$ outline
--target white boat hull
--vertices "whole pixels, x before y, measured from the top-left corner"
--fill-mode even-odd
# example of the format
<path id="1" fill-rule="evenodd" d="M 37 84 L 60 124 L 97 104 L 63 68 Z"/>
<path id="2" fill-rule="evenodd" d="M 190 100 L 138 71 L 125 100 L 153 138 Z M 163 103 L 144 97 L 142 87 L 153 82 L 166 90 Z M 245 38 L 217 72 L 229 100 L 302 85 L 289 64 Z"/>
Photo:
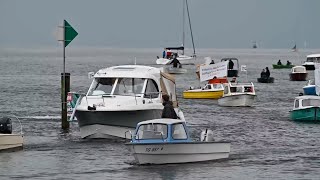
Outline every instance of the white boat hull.
<path id="1" fill-rule="evenodd" d="M 98 138 L 115 139 L 122 138 L 131 139 L 131 137 L 129 131 L 134 132 L 134 128 L 123 127 L 117 126 L 113 126 L 105 125 L 93 124 L 95 125 L 91 125 L 80 127 L 80 132 L 81 138 L 88 138 L 93 139 Z"/>
<path id="2" fill-rule="evenodd" d="M 249 94 L 239 94 L 237 95 L 225 96 L 219 99 L 218 100 L 218 105 L 223 106 L 252 106 L 255 100 L 255 96 L 257 95 Z"/>
<path id="3" fill-rule="evenodd" d="M 188 143 L 172 143 L 150 144 L 134 144 L 128 143 L 125 145 L 129 146 L 130 151 L 132 152 L 137 163 L 142 164 L 160 164 L 181 163 L 196 162 L 213 160 L 220 159 L 228 158 L 230 151 L 230 142 L 190 142 Z"/>
<path id="4" fill-rule="evenodd" d="M 113 138 L 115 137 L 124 138 L 126 131 L 130 130 L 134 130 L 137 123 L 144 120 L 152 119 L 161 117 L 161 113 L 163 108 L 159 109 L 134 111 L 102 111 L 98 112 L 92 111 L 77 111 L 76 114 L 78 122 L 80 129 L 80 133 L 82 138 Z"/>
<path id="5" fill-rule="evenodd" d="M 21 134 L 0 134 L 0 151 L 7 150 L 16 149 L 21 148 L 22 150 L 23 144 L 23 138 Z"/>
<path id="6" fill-rule="evenodd" d="M 125 132 L 129 131 L 133 132 L 137 124 L 138 123 L 145 120 L 160 118 L 162 112 L 163 106 L 161 109 L 157 109 L 141 111 L 125 111 L 111 112 L 103 111 L 105 112 L 85 111 L 77 111 L 76 114 L 78 122 L 80 128 L 80 132 L 81 138 L 112 138 L 110 139 L 119 138 L 124 138 L 131 139 L 130 134 Z M 184 121 L 184 117 L 183 112 L 176 108 L 175 110 L 180 119 Z"/>

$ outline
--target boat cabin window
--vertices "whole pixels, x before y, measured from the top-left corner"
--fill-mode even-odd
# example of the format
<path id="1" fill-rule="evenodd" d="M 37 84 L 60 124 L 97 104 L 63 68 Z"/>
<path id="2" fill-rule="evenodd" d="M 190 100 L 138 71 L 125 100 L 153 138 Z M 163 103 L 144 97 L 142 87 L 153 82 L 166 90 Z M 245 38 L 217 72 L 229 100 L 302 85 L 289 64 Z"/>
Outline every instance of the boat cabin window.
<path id="1" fill-rule="evenodd" d="M 303 99 L 302 102 L 302 106 L 315 106 L 319 107 L 320 105 L 320 99 Z"/>
<path id="2" fill-rule="evenodd" d="M 306 61 L 307 62 L 312 62 L 319 63 L 320 61 L 320 57 L 308 57 Z"/>
<path id="3" fill-rule="evenodd" d="M 159 89 L 156 82 L 154 80 L 150 79 L 148 79 L 145 93 L 145 98 L 158 98 L 159 96 Z"/>
<path id="4" fill-rule="evenodd" d="M 230 87 L 230 91 L 233 92 L 242 92 L 242 87 Z"/>
<path id="5" fill-rule="evenodd" d="M 253 92 L 253 91 L 252 87 L 244 87 L 244 92 Z"/>
<path id="6" fill-rule="evenodd" d="M 112 91 L 112 88 L 116 80 L 116 78 L 95 78 L 94 84 L 92 89 L 89 91 L 88 95 L 93 95 L 93 96 L 97 95 L 101 95 L 108 94 L 110 95 Z"/>
<path id="7" fill-rule="evenodd" d="M 224 89 L 224 94 L 228 94 L 229 92 L 229 90 L 228 86 L 225 86 Z"/>
<path id="8" fill-rule="evenodd" d="M 157 124 L 152 123 L 150 124 L 146 124 L 140 125 L 137 131 L 135 139 L 139 140 L 146 139 L 166 139 L 167 137 L 167 125 L 165 124 L 161 124 L 157 123 Z"/>
<path id="9" fill-rule="evenodd" d="M 145 79 L 141 78 L 119 78 L 115 90 L 113 94 L 118 95 L 128 95 L 143 94 L 143 92 L 142 91 Z"/>
<path id="10" fill-rule="evenodd" d="M 172 138 L 175 139 L 187 139 L 187 134 L 184 127 L 182 123 L 177 123 L 179 124 L 173 124 L 172 127 Z"/>
<path id="11" fill-rule="evenodd" d="M 211 84 L 207 84 L 204 89 L 206 90 L 211 89 Z"/>
<path id="12" fill-rule="evenodd" d="M 294 104 L 294 108 L 299 108 L 299 100 L 295 100 Z"/>
<path id="13" fill-rule="evenodd" d="M 222 84 L 218 83 L 219 84 L 212 84 L 210 85 L 214 88 L 212 89 L 219 89 L 223 88 Z"/>

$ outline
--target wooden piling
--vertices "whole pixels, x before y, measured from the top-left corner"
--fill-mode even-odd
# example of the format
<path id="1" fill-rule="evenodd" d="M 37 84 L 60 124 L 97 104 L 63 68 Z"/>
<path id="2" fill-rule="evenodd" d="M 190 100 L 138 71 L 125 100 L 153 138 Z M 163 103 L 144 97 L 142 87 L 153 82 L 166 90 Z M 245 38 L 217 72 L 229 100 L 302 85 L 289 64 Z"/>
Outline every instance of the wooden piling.
<path id="1" fill-rule="evenodd" d="M 62 107 L 61 116 L 61 125 L 63 130 L 65 130 L 69 129 L 69 123 L 67 115 L 67 95 L 69 91 L 70 93 L 70 73 L 65 73 L 65 77 L 63 73 L 61 73 L 61 102 Z"/>

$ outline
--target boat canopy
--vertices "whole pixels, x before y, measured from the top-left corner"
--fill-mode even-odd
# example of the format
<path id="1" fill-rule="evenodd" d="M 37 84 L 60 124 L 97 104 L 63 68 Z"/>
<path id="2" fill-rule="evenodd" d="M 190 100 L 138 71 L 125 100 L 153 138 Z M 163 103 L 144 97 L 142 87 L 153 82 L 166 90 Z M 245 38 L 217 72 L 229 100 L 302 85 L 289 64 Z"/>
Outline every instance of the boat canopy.
<path id="1" fill-rule="evenodd" d="M 168 124 L 173 124 L 183 122 L 185 122 L 179 119 L 173 119 L 165 118 L 163 119 L 155 119 L 151 120 L 143 121 L 139 123 L 138 122 L 138 126 L 144 124 L 157 123 L 166 124 L 170 125 Z"/>
<path id="2" fill-rule="evenodd" d="M 320 58 L 320 54 L 311 54 L 306 57 L 308 58 L 318 58 L 316 57 Z"/>
<path id="3" fill-rule="evenodd" d="M 165 141 L 168 143 L 172 142 L 187 142 L 192 141 L 187 137 L 189 137 L 185 125 L 185 121 L 183 121 L 175 119 L 155 119 L 153 120 L 144 121 L 139 123 L 138 123 L 133 140 L 133 142 L 140 143 L 150 143 L 161 142 L 161 143 Z"/>
<path id="4" fill-rule="evenodd" d="M 303 66 L 296 66 L 292 68 L 292 72 L 295 73 L 306 73 L 306 68 Z"/>
<path id="5" fill-rule="evenodd" d="M 238 59 L 233 57 L 229 58 L 223 58 L 222 57 L 221 62 L 224 61 L 234 60 L 238 61 Z"/>
<path id="6" fill-rule="evenodd" d="M 226 78 L 217 78 L 213 79 L 210 79 L 208 83 L 209 84 L 222 83 L 223 84 L 224 83 L 228 83 L 228 79 Z"/>
<path id="7" fill-rule="evenodd" d="M 304 107 L 309 107 L 311 106 L 316 107 L 320 107 L 320 97 L 318 96 L 299 96 L 295 98 L 294 105 L 294 109 L 296 109 Z"/>
<path id="8" fill-rule="evenodd" d="M 167 47 L 164 49 L 169 50 L 184 50 L 184 47 L 182 46 L 178 47 Z"/>

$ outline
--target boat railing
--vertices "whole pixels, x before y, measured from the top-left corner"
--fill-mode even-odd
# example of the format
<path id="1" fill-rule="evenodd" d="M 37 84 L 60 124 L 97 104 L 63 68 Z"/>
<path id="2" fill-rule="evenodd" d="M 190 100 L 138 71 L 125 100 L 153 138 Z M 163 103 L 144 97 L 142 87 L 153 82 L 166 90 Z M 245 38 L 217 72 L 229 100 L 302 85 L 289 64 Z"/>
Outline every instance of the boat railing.
<path id="1" fill-rule="evenodd" d="M 125 133 L 125 139 L 129 139 L 127 138 L 127 133 L 129 133 L 131 138 L 130 139 L 133 140 L 133 136 L 131 131 L 129 130 L 128 129 Z"/>
<path id="2" fill-rule="evenodd" d="M 20 128 L 20 134 L 23 135 L 23 129 L 22 124 L 20 120 L 17 116 L 13 115 L 11 116 L 13 117 L 19 122 Z"/>

